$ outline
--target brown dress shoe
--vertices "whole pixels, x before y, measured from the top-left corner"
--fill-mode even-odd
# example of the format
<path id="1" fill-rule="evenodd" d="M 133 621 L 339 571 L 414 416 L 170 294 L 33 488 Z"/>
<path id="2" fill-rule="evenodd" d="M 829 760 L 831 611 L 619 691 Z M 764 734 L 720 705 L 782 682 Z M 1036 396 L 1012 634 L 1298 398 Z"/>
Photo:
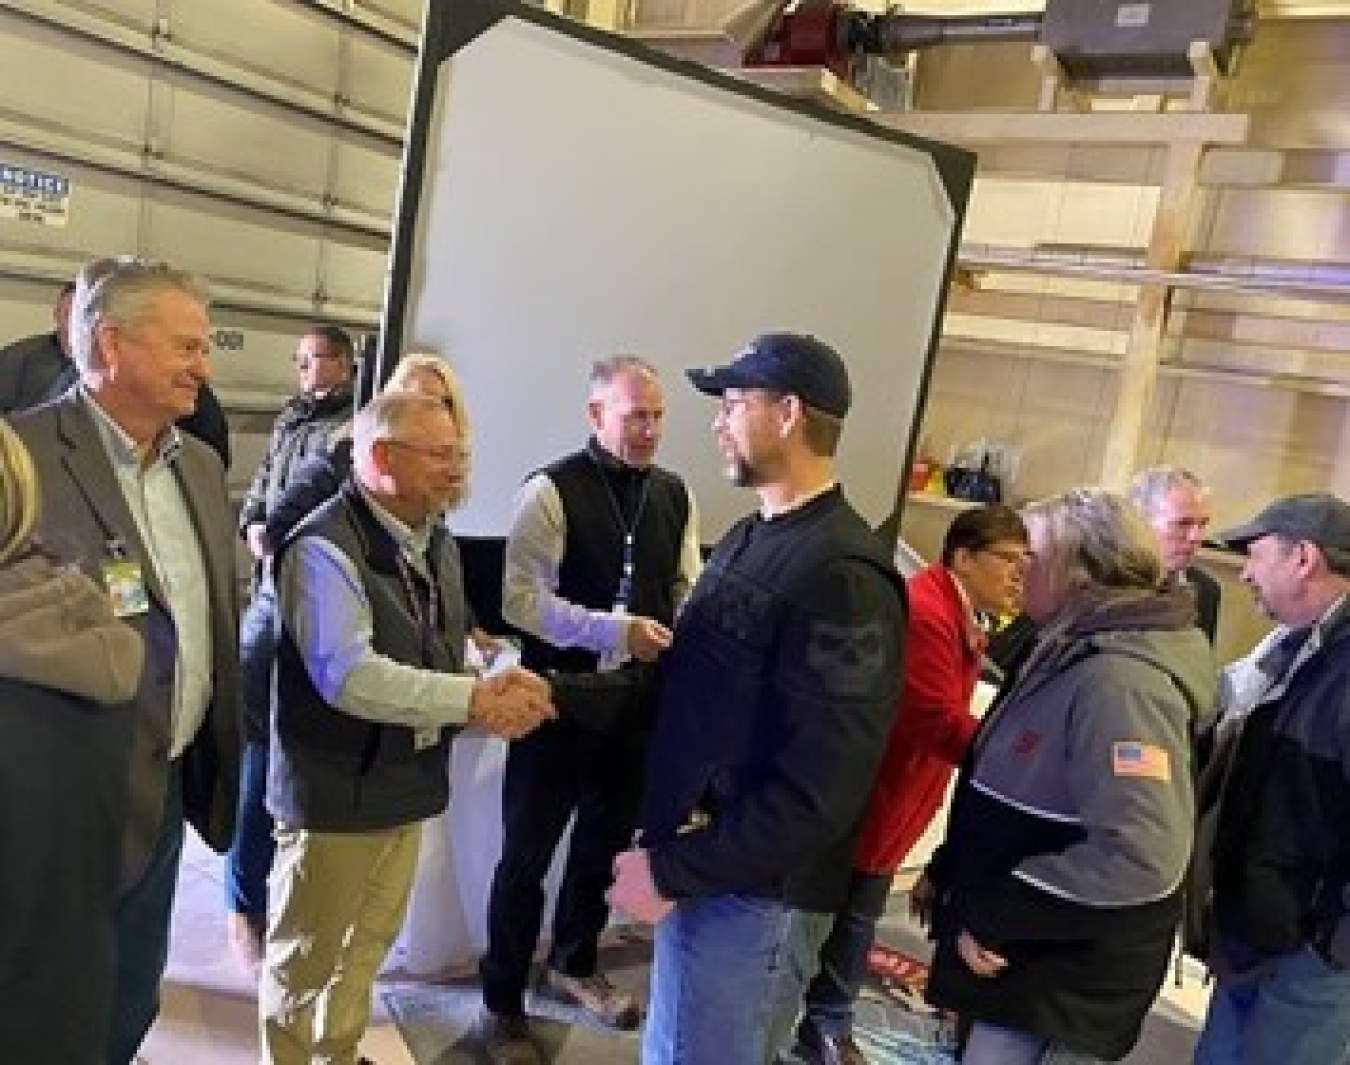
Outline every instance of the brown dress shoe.
<path id="1" fill-rule="evenodd" d="M 642 1017 L 641 1009 L 634 997 L 618 988 L 606 977 L 599 973 L 585 977 L 574 977 L 550 968 L 545 972 L 543 988 L 561 1001 L 580 1006 L 608 1026 L 623 1030 L 633 1030 L 639 1027 Z"/>

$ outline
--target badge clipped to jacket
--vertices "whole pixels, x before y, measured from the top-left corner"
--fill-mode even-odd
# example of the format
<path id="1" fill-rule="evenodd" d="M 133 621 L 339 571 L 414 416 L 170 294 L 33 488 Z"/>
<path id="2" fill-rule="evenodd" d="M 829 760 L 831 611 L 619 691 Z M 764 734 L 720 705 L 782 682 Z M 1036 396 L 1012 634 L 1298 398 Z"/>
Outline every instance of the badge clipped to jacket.
<path id="1" fill-rule="evenodd" d="M 104 585 L 109 594 L 114 615 L 118 618 L 126 618 L 146 614 L 149 609 L 149 599 L 140 562 L 129 557 L 121 540 L 109 540 L 109 557 L 101 563 L 101 572 Z"/>

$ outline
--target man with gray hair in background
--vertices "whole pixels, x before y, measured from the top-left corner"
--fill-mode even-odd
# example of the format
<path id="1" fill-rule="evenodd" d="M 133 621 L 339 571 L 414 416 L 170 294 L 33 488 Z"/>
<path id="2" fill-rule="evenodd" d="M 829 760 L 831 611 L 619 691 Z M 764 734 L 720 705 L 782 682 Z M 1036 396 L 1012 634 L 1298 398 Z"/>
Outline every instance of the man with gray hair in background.
<path id="1" fill-rule="evenodd" d="M 1220 716 L 1201 741 L 1202 763 L 1196 792 L 1200 811 L 1186 929 L 1186 949 L 1207 961 L 1216 981 L 1195 1058 L 1197 1065 L 1282 1062 L 1342 1065 L 1350 1061 L 1350 809 L 1350 504 L 1329 493 L 1292 495 L 1271 503 L 1250 522 L 1220 534 L 1218 540 L 1247 554 L 1241 573 L 1260 610 L 1279 624 L 1247 657 L 1227 667 L 1220 676 Z"/>
<path id="2" fill-rule="evenodd" d="M 208 299 L 202 282 L 167 265 L 125 257 L 92 261 L 80 272 L 71 304 L 70 341 L 79 384 L 49 404 L 15 417 L 13 425 L 33 455 L 45 501 L 40 533 L 45 550 L 77 564 L 110 592 L 116 613 L 136 629 L 145 643 L 146 666 L 131 710 L 136 716 L 129 759 L 130 803 L 124 842 L 123 892 L 116 911 L 116 980 L 107 1061 L 112 1065 L 130 1062 L 158 1011 L 159 984 L 167 958 L 170 919 L 186 816 L 210 846 L 222 851 L 231 837 L 238 777 L 239 682 L 236 649 L 238 602 L 231 515 L 222 463 L 209 447 L 174 428 L 175 420 L 192 413 L 208 376 Z"/>
<path id="3" fill-rule="evenodd" d="M 1207 487 L 1190 471 L 1171 465 L 1159 465 L 1140 471 L 1132 480 L 1127 491 L 1128 498 L 1138 507 L 1155 531 L 1169 582 L 1191 590 L 1195 599 L 1198 625 L 1213 645 L 1216 636 L 1220 601 L 1220 586 L 1213 577 L 1193 564 L 1211 519 Z"/>

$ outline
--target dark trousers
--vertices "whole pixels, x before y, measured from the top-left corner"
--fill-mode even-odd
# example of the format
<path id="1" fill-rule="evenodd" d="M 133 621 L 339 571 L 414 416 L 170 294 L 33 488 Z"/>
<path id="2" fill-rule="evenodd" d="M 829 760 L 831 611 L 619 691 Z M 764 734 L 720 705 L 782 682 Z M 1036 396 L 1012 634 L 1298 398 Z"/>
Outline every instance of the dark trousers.
<path id="1" fill-rule="evenodd" d="M 167 963 L 171 914 L 184 835 L 181 768 L 178 762 L 170 763 L 163 820 L 144 874 L 120 897 L 115 916 L 115 981 L 107 1060 L 110 1065 L 125 1065 L 132 1061 L 159 1010 L 160 983 Z"/>
<path id="2" fill-rule="evenodd" d="M 531 964 L 540 933 L 545 900 L 543 882 L 571 814 L 576 816 L 554 916 L 550 966 L 571 976 L 589 976 L 596 972 L 598 940 L 610 913 L 604 896 L 611 882 L 613 858 L 631 843 L 640 795 L 643 752 L 640 741 L 631 735 L 589 732 L 566 720 L 547 725 L 510 745 L 503 782 L 503 851 L 492 882 L 488 908 L 488 949 L 480 964 L 485 1006 L 495 1014 L 521 1015 Z"/>
<path id="3" fill-rule="evenodd" d="M 847 897 L 835 915 L 833 925 L 821 949 L 819 970 L 806 992 L 803 1025 L 810 1025 L 816 1034 L 841 1036 L 851 1031 L 855 1002 L 867 973 L 867 960 L 881 916 L 884 912 L 893 877 L 888 873 L 871 873 L 854 870 L 850 879 Z"/>
<path id="4" fill-rule="evenodd" d="M 242 753 L 241 774 L 235 831 L 225 862 L 225 891 L 227 908 L 233 912 L 264 918 L 267 912 L 267 881 L 275 849 L 272 819 L 265 806 L 268 753 L 267 749 L 272 677 L 276 655 L 275 594 L 270 580 L 256 580 L 252 598 L 242 616 L 240 626 L 240 662 L 243 685 L 246 743 Z"/>
<path id="5" fill-rule="evenodd" d="M 267 916 L 267 882 L 274 856 L 273 821 L 265 806 L 268 765 L 268 743 L 249 741 L 241 751 L 241 772 L 235 833 L 226 857 L 224 883 L 227 907 L 232 912 L 263 918 Z"/>

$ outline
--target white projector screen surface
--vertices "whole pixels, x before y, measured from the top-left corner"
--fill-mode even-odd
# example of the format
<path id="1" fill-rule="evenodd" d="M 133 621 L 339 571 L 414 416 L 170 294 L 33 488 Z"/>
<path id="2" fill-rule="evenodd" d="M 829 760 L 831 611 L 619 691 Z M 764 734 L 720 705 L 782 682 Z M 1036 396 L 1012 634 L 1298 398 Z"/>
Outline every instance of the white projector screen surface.
<path id="1" fill-rule="evenodd" d="M 506 534 L 515 489 L 528 474 L 585 442 L 586 376 L 594 358 L 618 352 L 638 353 L 661 369 L 667 412 L 659 462 L 684 476 L 697 496 L 703 541 L 711 542 L 756 504 L 752 494 L 727 484 L 710 432 L 714 403 L 687 384 L 684 368 L 725 363 L 758 332 L 785 330 L 813 333 L 840 350 L 849 365 L 855 396 L 841 444 L 838 469 L 847 494 L 874 525 L 891 517 L 920 409 L 935 328 L 969 185 L 956 203 L 928 145 L 902 141 L 641 53 L 537 14 L 517 12 L 495 20 L 431 70 L 425 57 L 419 92 L 430 94 L 419 149 L 410 150 L 398 236 L 385 335 L 403 351 L 425 348 L 446 355 L 461 377 L 474 421 L 472 493 L 454 522 L 457 531 L 474 537 Z"/>

